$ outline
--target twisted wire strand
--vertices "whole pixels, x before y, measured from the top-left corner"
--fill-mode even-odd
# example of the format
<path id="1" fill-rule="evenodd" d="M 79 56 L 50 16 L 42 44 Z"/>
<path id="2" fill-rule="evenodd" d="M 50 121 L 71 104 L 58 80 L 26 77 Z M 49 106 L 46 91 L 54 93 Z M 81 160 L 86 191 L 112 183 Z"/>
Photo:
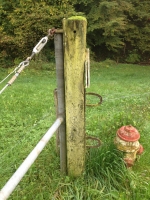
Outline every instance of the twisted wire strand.
<path id="1" fill-rule="evenodd" d="M 17 67 L 7 76 L 0 82 L 0 84 L 4 82 L 9 76 L 15 72 L 15 74 L 4 87 L 0 90 L 0 94 L 2 94 L 3 91 L 15 81 L 18 76 L 26 66 L 28 66 L 30 61 L 33 57 L 33 56 L 41 51 L 46 44 L 48 40 L 49 34 L 48 35 L 42 38 L 33 49 L 32 53 L 29 57 L 28 56 L 26 60 L 21 62 L 18 67 Z"/>
<path id="2" fill-rule="evenodd" d="M 12 71 L 12 72 L 7 75 L 3 80 L 1 80 L 0 84 L 2 84 L 9 76 L 15 72 L 16 68 Z"/>

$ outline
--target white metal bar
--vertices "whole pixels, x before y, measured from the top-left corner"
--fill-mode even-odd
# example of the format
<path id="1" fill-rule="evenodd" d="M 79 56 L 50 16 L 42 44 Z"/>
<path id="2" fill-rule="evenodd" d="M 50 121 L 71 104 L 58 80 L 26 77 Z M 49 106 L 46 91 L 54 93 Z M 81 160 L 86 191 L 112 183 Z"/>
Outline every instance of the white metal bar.
<path id="1" fill-rule="evenodd" d="M 2 94 L 2 93 L 8 86 L 8 84 L 7 84 L 0 90 L 0 94 Z"/>
<path id="2" fill-rule="evenodd" d="M 34 162 L 43 149 L 46 145 L 55 132 L 61 124 L 63 122 L 63 118 L 59 116 L 50 128 L 42 138 L 36 146 L 24 161 L 13 175 L 8 181 L 2 189 L 1 188 L 0 195 L 0 200 L 6 200 L 10 195 L 21 180 L 26 173 L 30 167 Z"/>

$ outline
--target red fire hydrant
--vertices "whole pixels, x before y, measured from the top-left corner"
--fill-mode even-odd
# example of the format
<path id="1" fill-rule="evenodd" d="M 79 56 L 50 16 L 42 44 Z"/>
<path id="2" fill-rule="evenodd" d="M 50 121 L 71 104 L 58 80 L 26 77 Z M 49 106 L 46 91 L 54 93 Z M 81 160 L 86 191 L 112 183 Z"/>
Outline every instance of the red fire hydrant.
<path id="1" fill-rule="evenodd" d="M 119 150 L 124 152 L 124 160 L 127 166 L 128 167 L 129 167 L 133 166 L 135 159 L 136 161 L 136 157 L 137 153 L 139 155 L 143 153 L 143 147 L 139 142 L 140 135 L 137 129 L 130 125 L 126 125 L 128 126 L 123 126 L 119 129 L 118 130 L 114 142 L 116 146 Z"/>

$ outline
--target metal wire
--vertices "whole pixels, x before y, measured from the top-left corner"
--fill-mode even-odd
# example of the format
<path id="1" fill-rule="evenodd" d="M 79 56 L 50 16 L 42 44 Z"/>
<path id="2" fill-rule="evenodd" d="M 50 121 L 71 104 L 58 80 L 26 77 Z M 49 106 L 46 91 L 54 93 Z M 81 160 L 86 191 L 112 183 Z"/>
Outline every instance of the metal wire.
<path id="1" fill-rule="evenodd" d="M 0 82 L 0 84 L 4 82 L 11 74 L 15 73 L 14 75 L 4 87 L 0 90 L 0 94 L 2 94 L 3 91 L 9 86 L 13 84 L 13 83 L 19 75 L 24 69 L 25 67 L 29 65 L 30 60 L 32 59 L 34 55 L 40 52 L 46 44 L 48 40 L 49 39 L 47 38 L 52 36 L 52 32 L 51 34 L 50 31 L 52 29 L 50 29 L 47 36 L 43 37 L 37 44 L 33 49 L 32 53 L 30 57 L 26 57 L 28 58 L 26 60 L 21 62 L 13 71 Z M 54 35 L 54 30 L 53 33 Z"/>
<path id="2" fill-rule="evenodd" d="M 12 74 L 19 68 L 17 67 L 9 74 L 7 74 L 9 75 L 5 77 L 0 83 L 1 84 Z"/>
<path id="3" fill-rule="evenodd" d="M 0 199 L 2 200 L 6 200 L 10 195 L 16 187 L 26 173 L 28 171 L 31 166 L 35 161 L 44 148 L 55 132 L 61 124 L 63 122 L 63 118 L 61 116 L 57 118 L 53 124 L 42 138 L 38 143 L 27 157 L 22 163 L 20 166 L 8 181 L 1 190 L 0 193 Z"/>
<path id="4" fill-rule="evenodd" d="M 29 61 L 25 60 L 27 61 L 23 61 L 11 72 L 9 73 L 11 74 L 7 74 L 9 75 L 5 77 L 0 83 L 1 84 L 12 74 L 17 72 L 17 71 L 22 65 L 27 66 L 29 65 Z"/>

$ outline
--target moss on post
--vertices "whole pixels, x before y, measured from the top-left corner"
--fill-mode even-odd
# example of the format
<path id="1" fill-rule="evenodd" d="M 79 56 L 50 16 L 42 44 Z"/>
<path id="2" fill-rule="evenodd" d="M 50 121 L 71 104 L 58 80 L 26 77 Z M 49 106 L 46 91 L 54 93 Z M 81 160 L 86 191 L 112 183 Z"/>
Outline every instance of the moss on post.
<path id="1" fill-rule="evenodd" d="M 64 58 L 65 88 L 65 92 L 66 114 L 66 131 L 67 153 L 67 165 L 68 175 L 77 176 L 81 175 L 84 169 L 85 161 L 85 122 L 84 89 L 84 64 L 85 60 L 86 40 L 86 31 L 87 23 L 86 18 L 79 16 L 74 16 L 63 20 L 64 44 Z"/>

